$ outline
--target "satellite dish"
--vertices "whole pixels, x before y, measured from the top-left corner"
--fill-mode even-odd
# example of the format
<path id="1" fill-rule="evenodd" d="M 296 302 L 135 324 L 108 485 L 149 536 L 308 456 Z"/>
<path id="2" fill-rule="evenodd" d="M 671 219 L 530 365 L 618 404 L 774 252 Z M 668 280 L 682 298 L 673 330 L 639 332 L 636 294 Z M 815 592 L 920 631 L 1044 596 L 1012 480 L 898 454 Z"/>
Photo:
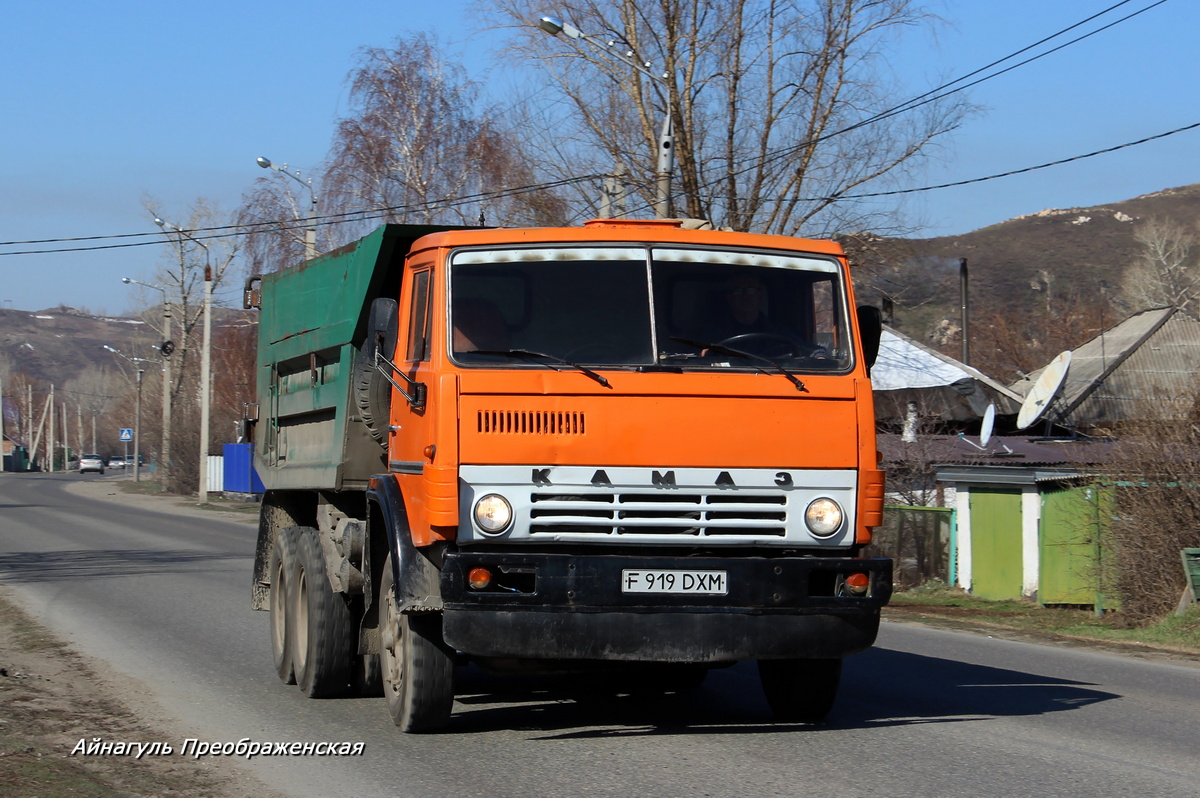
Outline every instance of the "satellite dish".
<path id="1" fill-rule="evenodd" d="M 1016 425 L 1018 429 L 1025 429 L 1041 418 L 1057 395 L 1065 381 L 1071 360 L 1071 351 L 1067 350 L 1059 354 L 1043 371 L 1026 397 L 1020 409 Z"/>
<path id="2" fill-rule="evenodd" d="M 994 403 L 989 403 L 983 417 L 980 435 L 980 442 L 982 446 L 987 446 L 991 438 L 994 428 L 996 411 L 996 407 Z"/>

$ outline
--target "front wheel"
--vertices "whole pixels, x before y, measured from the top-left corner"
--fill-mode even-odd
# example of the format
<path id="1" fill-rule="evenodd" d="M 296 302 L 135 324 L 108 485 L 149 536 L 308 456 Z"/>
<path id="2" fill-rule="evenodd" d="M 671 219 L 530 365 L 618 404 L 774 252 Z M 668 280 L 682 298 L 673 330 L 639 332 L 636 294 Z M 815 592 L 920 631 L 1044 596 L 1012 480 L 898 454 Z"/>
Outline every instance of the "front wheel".
<path id="1" fill-rule="evenodd" d="M 384 694 L 394 723 L 404 732 L 420 732 L 436 730 L 448 724 L 453 704 L 453 656 L 442 641 L 441 616 L 433 613 L 411 614 L 400 613 L 395 599 L 391 556 L 385 561 L 379 594 L 381 603 L 380 620 L 381 645 L 379 659 Z"/>
<path id="2" fill-rule="evenodd" d="M 760 660 L 758 664 L 760 679 L 768 704 L 779 720 L 802 722 L 818 722 L 824 720 L 833 706 L 839 685 L 842 668 L 842 659 L 800 659 L 796 660 Z"/>

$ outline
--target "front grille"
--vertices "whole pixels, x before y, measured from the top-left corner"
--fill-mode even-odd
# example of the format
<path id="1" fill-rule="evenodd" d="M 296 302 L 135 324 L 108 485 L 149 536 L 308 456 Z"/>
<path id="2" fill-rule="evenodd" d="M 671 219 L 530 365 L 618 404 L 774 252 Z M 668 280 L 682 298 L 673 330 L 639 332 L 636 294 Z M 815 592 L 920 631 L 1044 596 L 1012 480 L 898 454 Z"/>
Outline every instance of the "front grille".
<path id="1" fill-rule="evenodd" d="M 596 493 L 545 492 L 531 493 L 530 535 L 584 534 L 617 536 L 670 535 L 712 538 L 747 536 L 785 537 L 787 528 L 787 500 L 781 493 L 742 491 L 736 493 L 620 491 Z"/>
<path id="2" fill-rule="evenodd" d="M 586 431 L 585 414 L 581 412 L 563 411 L 485 411 L 477 412 L 477 432 L 484 434 L 572 435 L 583 435 Z"/>

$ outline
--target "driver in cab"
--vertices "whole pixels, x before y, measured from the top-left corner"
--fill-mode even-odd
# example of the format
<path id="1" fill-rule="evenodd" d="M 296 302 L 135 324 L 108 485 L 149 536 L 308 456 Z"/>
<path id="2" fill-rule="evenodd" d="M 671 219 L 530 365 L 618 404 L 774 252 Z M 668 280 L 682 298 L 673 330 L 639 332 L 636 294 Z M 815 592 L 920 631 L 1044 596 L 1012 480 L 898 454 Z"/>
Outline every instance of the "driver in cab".
<path id="1" fill-rule="evenodd" d="M 800 354 L 819 359 L 829 357 L 823 348 L 800 342 L 784 325 L 778 323 L 769 316 L 766 288 L 759 277 L 753 274 L 738 274 L 726 282 L 724 293 L 726 316 L 718 321 L 715 340 L 727 346 L 758 354 L 765 348 L 777 348 L 790 341 L 793 354 Z"/>
<path id="2" fill-rule="evenodd" d="M 729 280 L 726 286 L 725 297 L 728 313 L 718 338 L 722 340 L 749 333 L 767 333 L 779 335 L 784 334 L 784 330 L 771 322 L 767 314 L 767 300 L 765 287 L 757 276 L 744 273 Z"/>

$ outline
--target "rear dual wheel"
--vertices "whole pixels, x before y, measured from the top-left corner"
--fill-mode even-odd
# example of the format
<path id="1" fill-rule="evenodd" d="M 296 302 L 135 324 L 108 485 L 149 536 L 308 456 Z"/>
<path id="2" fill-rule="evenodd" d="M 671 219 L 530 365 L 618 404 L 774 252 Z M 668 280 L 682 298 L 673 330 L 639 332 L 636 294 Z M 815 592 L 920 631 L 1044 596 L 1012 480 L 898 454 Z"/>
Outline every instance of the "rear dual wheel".
<path id="1" fill-rule="evenodd" d="M 404 732 L 432 731 L 448 725 L 453 703 L 453 654 L 442 641 L 441 615 L 437 613 L 400 613 L 395 596 L 391 556 L 385 562 L 380 588 L 380 626 L 381 642 L 379 660 L 383 689 L 393 721 Z"/>
<path id="2" fill-rule="evenodd" d="M 345 596 L 334 592 L 328 578 L 317 530 L 310 527 L 295 527 L 296 549 L 290 582 L 291 652 L 295 681 L 306 696 L 314 698 L 345 696 L 351 688 L 353 655 L 351 613 Z"/>

